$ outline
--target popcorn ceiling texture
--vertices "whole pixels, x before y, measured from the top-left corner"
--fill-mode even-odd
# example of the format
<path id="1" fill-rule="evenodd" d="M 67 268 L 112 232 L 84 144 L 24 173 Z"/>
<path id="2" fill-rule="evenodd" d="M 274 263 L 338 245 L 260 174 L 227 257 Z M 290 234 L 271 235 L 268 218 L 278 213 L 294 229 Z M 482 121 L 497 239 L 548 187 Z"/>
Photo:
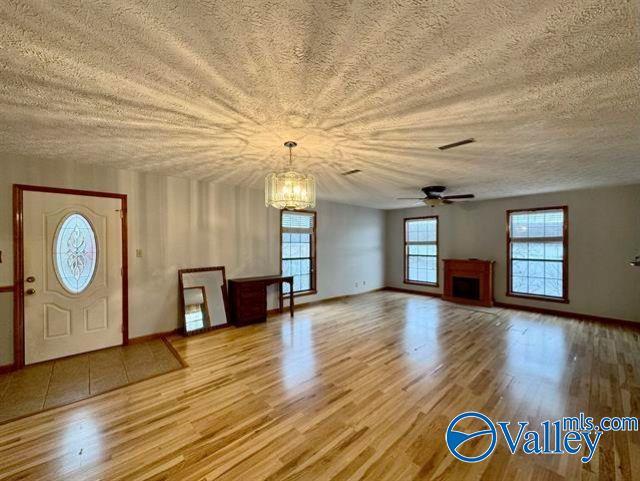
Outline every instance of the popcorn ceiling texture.
<path id="1" fill-rule="evenodd" d="M 0 2 L 0 158 L 35 158 L 54 163 L 62 159 L 261 188 L 265 172 L 284 166 L 287 153 L 281 143 L 291 138 L 301 145 L 294 151 L 296 165 L 316 174 L 320 196 L 344 202 L 387 208 L 411 205 L 393 198 L 417 193 L 422 185 L 444 183 L 452 193 L 475 192 L 481 199 L 601 185 L 640 182 L 640 86 L 638 4 L 627 1 L 488 0 L 382 1 L 222 1 L 4 1 Z M 436 146 L 474 136 L 479 142 L 448 151 L 437 151 Z M 358 168 L 364 172 L 345 178 L 339 172 Z"/>

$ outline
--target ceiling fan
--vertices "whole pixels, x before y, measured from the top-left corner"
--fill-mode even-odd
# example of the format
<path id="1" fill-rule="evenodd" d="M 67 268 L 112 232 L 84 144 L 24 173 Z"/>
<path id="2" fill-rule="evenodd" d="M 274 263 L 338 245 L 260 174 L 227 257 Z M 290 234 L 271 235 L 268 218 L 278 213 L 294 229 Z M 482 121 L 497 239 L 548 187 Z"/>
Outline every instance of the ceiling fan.
<path id="1" fill-rule="evenodd" d="M 472 194 L 450 195 L 441 195 L 446 191 L 446 186 L 426 186 L 421 189 L 425 196 L 424 198 L 399 198 L 396 200 L 419 200 L 426 205 L 433 207 L 444 204 L 449 204 L 453 203 L 453 200 L 470 199 L 476 197 Z"/>

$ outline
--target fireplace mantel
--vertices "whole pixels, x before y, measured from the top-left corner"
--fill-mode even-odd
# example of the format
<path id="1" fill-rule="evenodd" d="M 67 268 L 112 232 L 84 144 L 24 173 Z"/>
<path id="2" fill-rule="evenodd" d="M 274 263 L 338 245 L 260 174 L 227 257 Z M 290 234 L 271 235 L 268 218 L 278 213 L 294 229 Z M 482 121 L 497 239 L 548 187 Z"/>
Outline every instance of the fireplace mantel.
<path id="1" fill-rule="evenodd" d="M 442 298 L 445 300 L 466 304 L 484 306 L 489 307 L 493 306 L 493 269 L 494 261 L 475 259 L 444 259 L 444 290 Z"/>

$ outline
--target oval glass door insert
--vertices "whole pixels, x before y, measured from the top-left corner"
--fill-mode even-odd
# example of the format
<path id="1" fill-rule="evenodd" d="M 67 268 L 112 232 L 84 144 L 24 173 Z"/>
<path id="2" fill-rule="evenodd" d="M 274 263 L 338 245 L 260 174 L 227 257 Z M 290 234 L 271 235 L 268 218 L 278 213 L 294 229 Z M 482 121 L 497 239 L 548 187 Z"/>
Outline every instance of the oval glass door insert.
<path id="1" fill-rule="evenodd" d="M 65 217 L 58 226 L 54 239 L 54 268 L 59 281 L 67 291 L 73 294 L 78 294 L 86 290 L 93 280 L 97 264 L 98 249 L 95 232 L 89 220 L 81 214 L 74 213 Z"/>

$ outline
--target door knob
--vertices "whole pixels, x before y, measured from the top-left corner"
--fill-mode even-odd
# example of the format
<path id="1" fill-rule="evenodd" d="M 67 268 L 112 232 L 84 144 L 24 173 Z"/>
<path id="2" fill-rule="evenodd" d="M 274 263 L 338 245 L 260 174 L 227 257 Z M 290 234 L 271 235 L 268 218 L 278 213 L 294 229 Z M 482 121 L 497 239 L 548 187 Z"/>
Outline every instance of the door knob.
<path id="1" fill-rule="evenodd" d="M 35 278 L 34 276 L 30 276 L 26 278 L 26 282 L 31 283 L 35 282 Z"/>
<path id="2" fill-rule="evenodd" d="M 26 295 L 34 295 L 36 292 L 36 290 L 32 288 L 25 290 Z"/>

